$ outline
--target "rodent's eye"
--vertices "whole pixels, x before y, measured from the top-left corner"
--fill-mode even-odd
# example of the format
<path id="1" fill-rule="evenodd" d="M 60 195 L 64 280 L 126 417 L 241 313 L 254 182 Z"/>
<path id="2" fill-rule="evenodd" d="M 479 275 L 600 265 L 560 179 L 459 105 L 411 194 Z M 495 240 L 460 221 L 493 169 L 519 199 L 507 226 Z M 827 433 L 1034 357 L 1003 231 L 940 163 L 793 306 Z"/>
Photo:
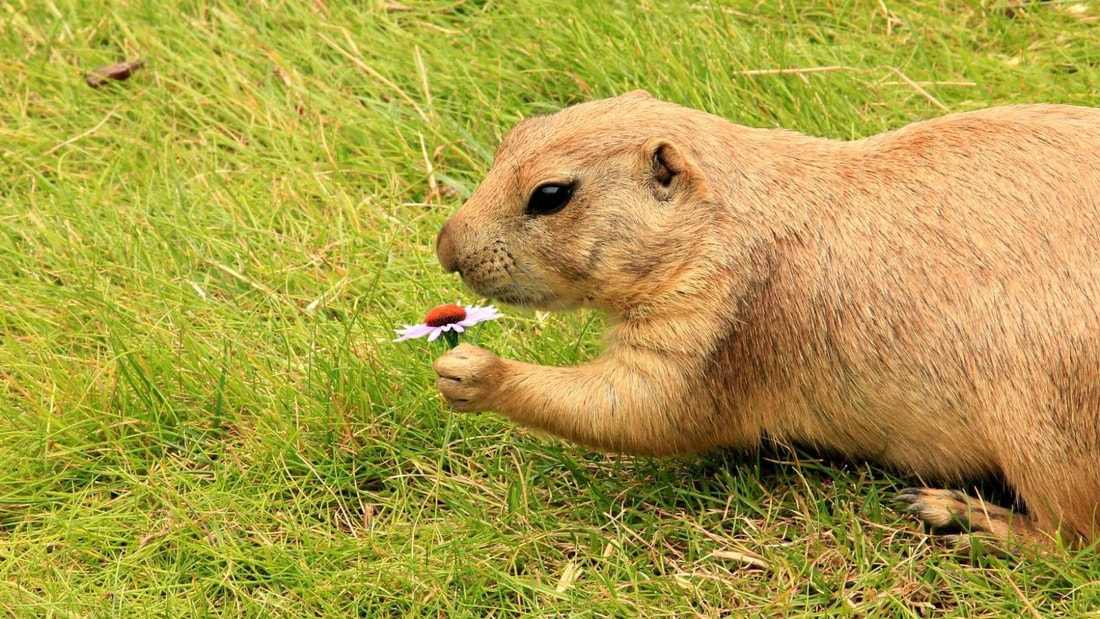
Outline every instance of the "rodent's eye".
<path id="1" fill-rule="evenodd" d="M 566 184 L 548 183 L 536 188 L 529 199 L 526 210 L 529 215 L 546 215 L 558 212 L 569 202 L 573 195 L 575 187 L 573 184 Z"/>

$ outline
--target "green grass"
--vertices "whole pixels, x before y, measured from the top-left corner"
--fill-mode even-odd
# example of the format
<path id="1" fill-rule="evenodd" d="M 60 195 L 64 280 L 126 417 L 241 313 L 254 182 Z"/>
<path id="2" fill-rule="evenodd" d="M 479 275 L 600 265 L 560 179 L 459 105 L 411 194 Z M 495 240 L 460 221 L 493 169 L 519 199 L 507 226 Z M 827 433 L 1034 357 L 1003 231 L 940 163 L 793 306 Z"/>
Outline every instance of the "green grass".
<path id="1" fill-rule="evenodd" d="M 999 1 L 705 3 L 420 1 L 212 2 L 17 0 L 0 8 L 0 609 L 19 617 L 166 616 L 725 616 L 1080 616 L 1100 609 L 1100 564 L 1094 551 L 1031 559 L 959 558 L 929 540 L 887 501 L 907 480 L 870 467 L 736 453 L 659 461 L 600 455 L 515 428 L 495 415 L 453 415 L 440 405 L 429 364 L 439 347 L 391 344 L 392 328 L 442 300 L 473 299 L 434 262 L 433 235 L 485 173 L 502 132 L 522 117 L 637 88 L 756 126 L 778 126 L 834 137 L 862 136 L 940 113 L 1011 102 L 1046 101 L 1100 106 L 1100 5 L 1057 1 L 1007 15 Z M 504 355 L 551 364 L 580 364 L 598 353 L 599 318 L 581 313 L 548 317 L 515 311 L 478 331 L 479 341 Z M 129 81 L 93 91 L 82 80 L 89 69 L 139 55 L 149 63 Z M 770 567 L 750 568 L 730 552 L 759 554 Z"/>

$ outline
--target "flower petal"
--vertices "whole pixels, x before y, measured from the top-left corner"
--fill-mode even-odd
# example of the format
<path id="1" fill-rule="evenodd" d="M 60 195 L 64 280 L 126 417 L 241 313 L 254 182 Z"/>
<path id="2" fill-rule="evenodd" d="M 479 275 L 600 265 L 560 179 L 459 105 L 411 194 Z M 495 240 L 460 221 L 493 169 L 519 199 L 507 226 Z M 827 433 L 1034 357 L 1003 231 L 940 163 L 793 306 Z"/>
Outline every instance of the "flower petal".
<path id="1" fill-rule="evenodd" d="M 431 328 L 431 332 L 428 336 L 428 341 L 432 342 L 439 338 L 439 336 L 447 329 L 443 328 L 438 328 L 429 327 L 430 330 Z"/>
<path id="2" fill-rule="evenodd" d="M 393 342 L 399 342 L 422 337 L 431 333 L 431 328 L 426 325 L 420 324 L 418 325 L 407 325 L 402 329 L 398 329 L 394 331 L 401 336 L 393 340 Z"/>
<path id="3" fill-rule="evenodd" d="M 492 320 L 502 317 L 502 315 L 495 307 L 490 305 L 485 307 L 471 306 L 465 308 L 467 315 L 465 319 L 458 323 L 466 326 L 471 326 L 485 321 Z"/>

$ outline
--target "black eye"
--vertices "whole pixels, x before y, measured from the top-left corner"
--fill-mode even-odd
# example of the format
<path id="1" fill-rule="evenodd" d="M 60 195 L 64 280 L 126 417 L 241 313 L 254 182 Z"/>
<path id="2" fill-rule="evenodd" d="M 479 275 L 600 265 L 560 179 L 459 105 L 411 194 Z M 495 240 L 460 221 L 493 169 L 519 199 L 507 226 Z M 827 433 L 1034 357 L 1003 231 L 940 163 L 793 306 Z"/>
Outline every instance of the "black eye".
<path id="1" fill-rule="evenodd" d="M 545 215 L 554 213 L 564 208 L 571 198 L 575 188 L 573 184 L 555 184 L 551 183 L 537 187 L 532 194 L 527 205 L 527 213 L 533 215 Z"/>

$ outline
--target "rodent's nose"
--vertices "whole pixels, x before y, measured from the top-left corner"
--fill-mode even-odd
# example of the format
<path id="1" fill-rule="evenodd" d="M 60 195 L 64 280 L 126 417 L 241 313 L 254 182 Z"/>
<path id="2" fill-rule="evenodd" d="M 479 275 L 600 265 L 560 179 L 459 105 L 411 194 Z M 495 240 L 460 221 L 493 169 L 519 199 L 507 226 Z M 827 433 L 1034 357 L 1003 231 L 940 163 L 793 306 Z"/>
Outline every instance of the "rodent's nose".
<path id="1" fill-rule="evenodd" d="M 446 272 L 452 273 L 460 271 L 457 259 L 453 237 L 453 233 L 449 232 L 452 226 L 453 219 L 447 221 L 442 228 L 437 236 L 436 249 L 437 258 Z"/>

